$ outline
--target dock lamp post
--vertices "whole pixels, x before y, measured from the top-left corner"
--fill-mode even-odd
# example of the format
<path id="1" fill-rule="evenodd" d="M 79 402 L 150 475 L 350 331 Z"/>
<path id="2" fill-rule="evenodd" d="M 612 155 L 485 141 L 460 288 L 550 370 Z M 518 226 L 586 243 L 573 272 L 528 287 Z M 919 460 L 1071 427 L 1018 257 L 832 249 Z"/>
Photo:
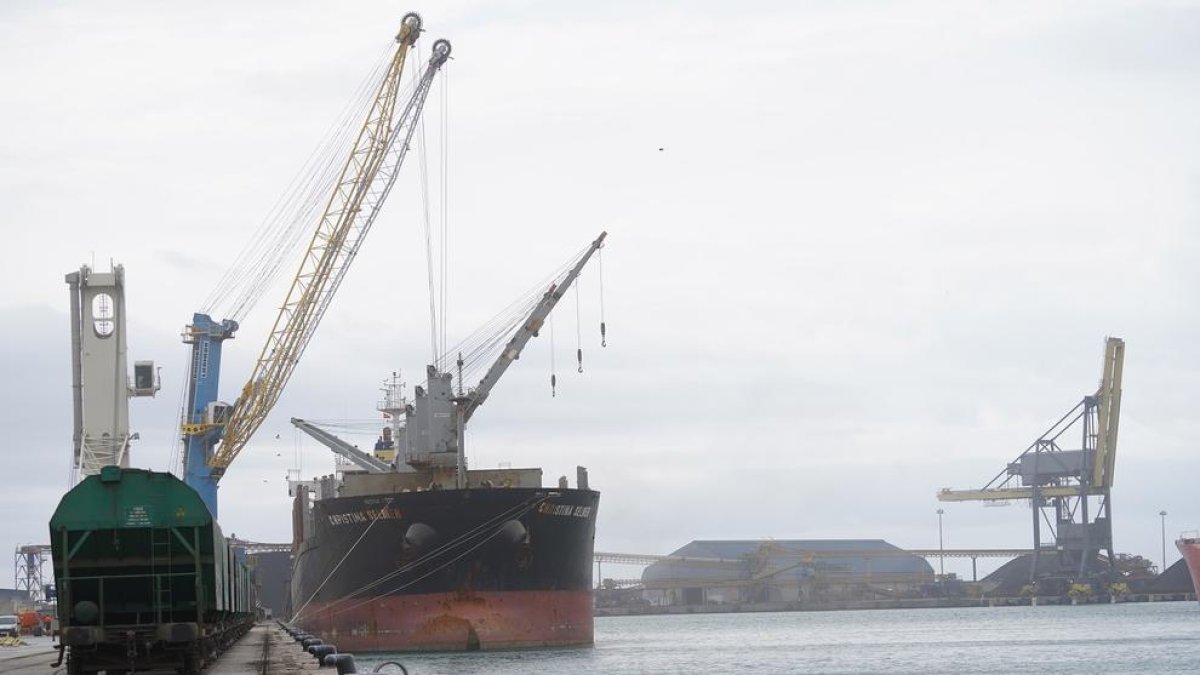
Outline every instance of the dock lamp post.
<path id="1" fill-rule="evenodd" d="M 939 575 L 944 578 L 944 556 L 943 533 L 943 523 L 942 519 L 944 511 L 941 507 L 936 512 L 938 516 L 939 546 Z"/>
<path id="2" fill-rule="evenodd" d="M 1160 573 L 1166 571 L 1167 565 L 1166 547 L 1165 528 L 1165 517 L 1169 514 L 1164 510 L 1160 510 L 1161 531 L 1162 553 L 1162 568 Z"/>

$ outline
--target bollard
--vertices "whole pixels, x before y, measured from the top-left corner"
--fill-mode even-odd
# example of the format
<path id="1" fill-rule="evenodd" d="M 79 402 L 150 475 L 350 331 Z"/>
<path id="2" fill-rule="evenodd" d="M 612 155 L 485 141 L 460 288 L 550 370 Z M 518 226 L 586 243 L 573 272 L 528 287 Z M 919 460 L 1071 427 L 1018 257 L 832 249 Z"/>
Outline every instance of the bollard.
<path id="1" fill-rule="evenodd" d="M 323 660 L 326 655 L 337 653 L 336 647 L 332 645 L 317 645 L 315 646 L 309 647 L 308 652 L 315 657 L 319 664 L 323 663 Z"/>
<path id="2" fill-rule="evenodd" d="M 332 653 L 326 655 L 322 661 L 321 667 L 335 667 L 339 654 Z"/>
<path id="3" fill-rule="evenodd" d="M 310 638 L 303 640 L 301 644 L 306 651 L 309 647 L 323 644 L 323 641 L 317 638 Z"/>
<path id="4" fill-rule="evenodd" d="M 335 662 L 338 675 L 354 675 L 358 673 L 353 654 L 337 654 Z"/>

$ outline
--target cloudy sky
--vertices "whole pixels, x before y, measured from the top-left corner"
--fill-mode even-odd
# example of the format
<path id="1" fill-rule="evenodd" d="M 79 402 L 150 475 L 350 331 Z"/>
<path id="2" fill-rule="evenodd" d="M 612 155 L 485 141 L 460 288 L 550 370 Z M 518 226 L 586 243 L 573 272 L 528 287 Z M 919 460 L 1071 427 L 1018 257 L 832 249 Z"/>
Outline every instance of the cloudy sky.
<path id="1" fill-rule="evenodd" d="M 1122 424 L 1114 500 L 1116 549 L 1161 560 L 1159 510 L 1167 510 L 1167 538 L 1200 526 L 1194 404 L 1200 397 L 1200 4 L 1192 2 L 452 2 L 412 8 L 391 2 L 97 3 L 20 0 L 0 5 L 0 186 L 10 291 L 0 294 L 0 422 L 7 431 L 0 547 L 47 540 L 46 522 L 68 481 L 71 450 L 68 296 L 62 275 L 84 264 L 127 267 L 130 359 L 155 359 L 165 384 L 157 399 L 131 401 L 136 465 L 165 470 L 171 461 L 186 350 L 178 336 L 390 42 L 405 11 L 421 11 L 427 34 L 452 40 L 455 54 L 426 109 L 430 139 L 447 119 L 449 341 L 465 335 L 605 229 L 604 296 L 610 346 L 598 347 L 599 283 L 594 268 L 582 279 L 580 308 L 586 373 L 573 373 L 576 304 L 569 298 L 557 314 L 558 397 L 549 397 L 549 340 L 537 339 L 472 422 L 468 444 L 472 467 L 543 466 L 548 483 L 584 464 L 602 495 L 596 547 L 606 551 L 667 553 L 696 538 L 883 538 L 905 547 L 937 547 L 937 489 L 980 486 L 1098 383 L 1105 336 L 1127 340 Z M 221 517 L 226 533 L 269 542 L 291 537 L 285 474 L 301 460 L 305 476 L 330 471 L 329 452 L 294 433 L 286 418 L 371 419 L 381 379 L 398 368 L 415 384 L 430 356 L 421 194 L 415 153 L 275 412 L 221 483 Z M 1029 546 L 1028 509 L 944 505 L 947 547 Z M 226 351 L 224 398 L 232 399 L 247 375 L 285 290 L 279 286 L 260 303 Z"/>

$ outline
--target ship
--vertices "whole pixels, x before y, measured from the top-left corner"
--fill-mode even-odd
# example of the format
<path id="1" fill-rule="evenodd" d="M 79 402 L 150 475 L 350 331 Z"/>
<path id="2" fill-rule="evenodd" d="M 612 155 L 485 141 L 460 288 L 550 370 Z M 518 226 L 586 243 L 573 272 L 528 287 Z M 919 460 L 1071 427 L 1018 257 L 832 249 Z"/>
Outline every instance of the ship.
<path id="1" fill-rule="evenodd" d="M 458 354 L 456 373 L 431 364 L 409 401 L 397 376 L 391 377 L 379 408 L 389 421 L 369 453 L 300 418 L 291 422 L 326 445 L 354 467 L 310 480 L 289 482 L 293 500 L 293 560 L 290 582 L 291 623 L 344 651 L 464 651 L 593 645 L 592 559 L 600 493 L 589 488 L 586 468 L 577 467 L 574 488 L 563 475 L 551 487 L 543 486 L 542 468 L 469 469 L 464 440 L 466 426 L 531 338 L 537 336 L 554 307 L 605 240 L 603 232 L 543 292 L 532 296 L 531 309 L 515 312 L 508 341 L 490 339 L 500 352 L 476 386 L 463 388 L 464 356 Z"/>
<path id="2" fill-rule="evenodd" d="M 1175 543 L 1185 561 L 1191 577 L 1196 598 L 1200 601 L 1200 533 L 1193 533 L 1190 535 L 1186 534 L 1180 537 Z"/>

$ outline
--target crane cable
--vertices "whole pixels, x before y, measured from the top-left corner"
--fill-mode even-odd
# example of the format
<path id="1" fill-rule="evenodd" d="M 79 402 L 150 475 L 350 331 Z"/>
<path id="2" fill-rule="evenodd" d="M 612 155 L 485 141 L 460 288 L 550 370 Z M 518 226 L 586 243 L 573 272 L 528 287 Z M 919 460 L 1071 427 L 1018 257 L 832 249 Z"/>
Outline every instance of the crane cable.
<path id="1" fill-rule="evenodd" d="M 203 312 L 211 314 L 220 309 L 227 309 L 226 316 L 237 321 L 247 314 L 277 278 L 285 263 L 292 259 L 306 232 L 336 180 L 341 158 L 348 152 L 358 120 L 372 101 L 372 94 L 390 61 L 395 46 L 390 40 L 371 70 L 358 86 L 320 142 L 280 196 L 242 250 L 203 303 Z"/>
<path id="2" fill-rule="evenodd" d="M 340 117 L 311 156 L 308 166 L 300 172 L 276 213 L 273 228 L 264 226 L 258 249 L 248 247 L 241 260 L 242 276 L 232 281 L 245 285 L 231 310 L 235 320 L 244 316 L 276 277 L 282 266 L 303 239 L 302 235 L 318 212 L 337 179 L 340 162 L 352 144 L 358 120 L 372 103 L 372 93 L 390 60 L 391 44 L 383 51 L 370 73 L 361 83 Z M 292 223 L 285 225 L 288 215 Z"/>
<path id="3" fill-rule="evenodd" d="M 372 520 L 333 568 L 329 572 L 321 583 L 293 616 L 293 620 L 300 616 L 312 600 L 324 587 L 362 540 L 380 519 L 377 518 Z M 389 507 L 394 499 L 394 497 L 390 497 L 385 500 L 384 508 Z"/>
<path id="4" fill-rule="evenodd" d="M 551 285 L 557 286 L 568 271 L 583 253 L 573 257 L 494 316 L 473 333 L 445 353 L 443 359 L 456 352 L 462 352 L 464 356 L 464 378 L 471 379 L 481 369 L 491 365 L 494 356 L 510 338 L 515 329 L 522 324 Z"/>
<path id="5" fill-rule="evenodd" d="M 522 325 L 534 308 L 543 298 L 550 287 L 558 287 L 567 273 L 587 251 L 590 247 L 585 247 L 485 322 L 471 334 L 455 345 L 444 350 L 440 356 L 440 362 L 448 363 L 451 356 L 461 352 L 463 360 L 463 379 L 470 382 L 492 365 L 496 355 L 511 338 L 515 330 Z"/>
<path id="6" fill-rule="evenodd" d="M 578 366 L 578 373 L 583 374 L 581 326 L 580 288 L 582 278 L 576 280 L 574 286 L 576 317 L 577 358 Z"/>
<path id="7" fill-rule="evenodd" d="M 438 337 L 439 333 L 432 235 L 432 226 L 430 210 L 428 157 L 425 119 L 423 115 L 419 121 L 419 133 L 417 137 L 419 172 L 427 273 L 427 284 L 430 320 L 431 356 L 434 360 L 434 365 L 439 371 L 443 370 L 440 354 Z M 413 77 L 417 76 L 414 70 Z"/>
<path id="8" fill-rule="evenodd" d="M 441 342 L 440 346 L 442 354 L 446 354 L 448 315 L 448 250 L 449 246 L 448 231 L 448 184 L 449 180 L 448 163 L 449 157 L 448 150 L 449 116 L 448 69 L 445 69 L 439 83 L 441 96 L 440 135 L 441 144 L 439 161 L 441 170 L 440 192 L 441 202 L 440 208 L 441 224 L 441 275 L 440 286 Z"/>
<path id="9" fill-rule="evenodd" d="M 501 520 L 517 520 L 550 498 L 548 494 L 529 499 L 509 509 L 505 512 L 476 527 L 417 560 L 398 569 L 335 602 L 344 602 L 350 595 L 377 587 L 390 580 L 423 564 L 440 555 L 469 542 L 470 538 L 482 535 L 483 530 Z M 413 585 L 455 563 L 486 544 L 503 531 L 503 527 L 497 527 L 476 543 L 455 556 L 421 575 L 398 586 L 346 606 L 334 609 L 330 612 L 335 615 L 350 611 Z"/>
<path id="10" fill-rule="evenodd" d="M 190 350 L 185 360 L 185 367 L 181 368 L 182 378 L 177 405 L 181 422 L 187 421 L 189 413 L 186 409 L 189 391 L 188 386 L 192 369 L 196 366 L 192 362 L 192 356 Z M 186 444 L 183 435 L 176 435 L 172 449 L 168 472 L 173 474 L 182 479 L 185 478 L 186 450 Z"/>
<path id="11" fill-rule="evenodd" d="M 550 362 L 551 378 L 550 376 L 552 398 L 556 396 L 556 377 L 555 354 L 554 325 L 553 314 L 547 317 L 547 321 L 549 324 Z"/>
<path id="12" fill-rule="evenodd" d="M 598 279 L 600 306 L 600 324 L 601 346 L 603 348 L 607 347 L 606 338 L 605 307 L 604 298 L 603 265 L 603 245 L 597 252 L 598 274 Z"/>
<path id="13" fill-rule="evenodd" d="M 329 603 L 326 610 L 353 597 L 360 593 L 371 590 L 461 545 L 501 520 L 515 519 L 520 517 L 542 502 L 548 499 L 550 495 L 541 495 L 527 500 L 510 508 L 474 527 L 446 543 L 397 569 L 385 574 Z M 377 518 L 372 520 L 334 568 L 320 585 L 293 616 L 293 621 L 297 619 L 343 563 L 359 544 L 370 530 L 382 518 Z M 438 567 L 440 569 L 479 547 L 476 545 L 453 560 Z M 485 543 L 499 533 L 499 527 L 480 543 Z M 365 600 L 370 602 L 397 589 L 387 593 L 379 594 Z M 360 606 L 357 604 L 350 607 L 339 608 L 335 613 Z M 390 505 L 394 498 L 388 498 L 385 507 Z"/>

